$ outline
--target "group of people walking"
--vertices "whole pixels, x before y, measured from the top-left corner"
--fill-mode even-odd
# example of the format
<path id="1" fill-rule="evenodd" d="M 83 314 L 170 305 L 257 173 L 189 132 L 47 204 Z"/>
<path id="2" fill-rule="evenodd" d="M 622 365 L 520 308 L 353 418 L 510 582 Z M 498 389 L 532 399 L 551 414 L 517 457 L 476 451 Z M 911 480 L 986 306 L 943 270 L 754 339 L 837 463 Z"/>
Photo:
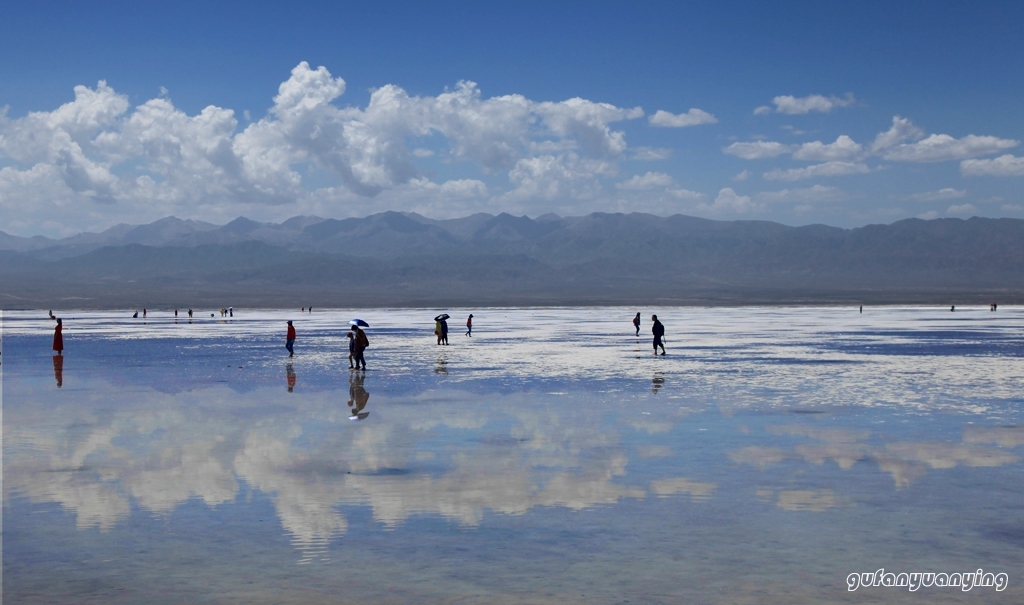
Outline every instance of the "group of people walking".
<path id="1" fill-rule="evenodd" d="M 657 315 L 652 315 L 652 323 L 653 345 L 655 355 L 657 355 L 659 347 L 661 348 L 661 355 L 665 355 L 664 339 L 665 331 L 664 325 L 659 321 Z M 632 322 L 635 329 L 635 335 L 639 338 L 641 326 L 641 313 L 637 312 Z"/>

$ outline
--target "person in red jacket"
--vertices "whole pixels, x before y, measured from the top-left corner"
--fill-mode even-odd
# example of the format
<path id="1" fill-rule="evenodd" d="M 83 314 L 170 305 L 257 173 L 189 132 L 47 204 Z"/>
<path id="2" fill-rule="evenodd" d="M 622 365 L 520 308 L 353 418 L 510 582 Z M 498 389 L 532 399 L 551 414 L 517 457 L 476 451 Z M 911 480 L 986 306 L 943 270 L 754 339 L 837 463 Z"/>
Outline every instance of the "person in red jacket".
<path id="1" fill-rule="evenodd" d="M 58 317 L 56 320 L 56 324 L 54 333 L 52 349 L 57 352 L 58 355 L 62 355 L 62 351 L 64 347 L 62 335 L 62 320 Z"/>
<path id="2" fill-rule="evenodd" d="M 295 329 L 291 320 L 287 320 L 288 329 L 287 327 L 286 348 L 289 352 L 289 357 L 294 357 L 294 352 L 293 347 L 296 337 L 296 333 Z"/>

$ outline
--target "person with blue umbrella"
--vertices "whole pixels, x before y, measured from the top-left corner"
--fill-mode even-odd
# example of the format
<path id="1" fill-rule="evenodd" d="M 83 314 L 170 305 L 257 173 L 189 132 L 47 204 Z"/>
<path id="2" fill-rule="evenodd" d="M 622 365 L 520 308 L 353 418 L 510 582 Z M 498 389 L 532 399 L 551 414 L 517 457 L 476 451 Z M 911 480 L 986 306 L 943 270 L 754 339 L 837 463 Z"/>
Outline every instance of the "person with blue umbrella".
<path id="1" fill-rule="evenodd" d="M 369 346 L 369 342 L 365 332 L 360 328 L 365 327 L 369 327 L 368 323 L 360 319 L 353 319 L 350 323 L 353 333 L 353 348 L 352 352 L 355 369 L 366 370 L 366 363 L 364 357 L 364 350 Z"/>

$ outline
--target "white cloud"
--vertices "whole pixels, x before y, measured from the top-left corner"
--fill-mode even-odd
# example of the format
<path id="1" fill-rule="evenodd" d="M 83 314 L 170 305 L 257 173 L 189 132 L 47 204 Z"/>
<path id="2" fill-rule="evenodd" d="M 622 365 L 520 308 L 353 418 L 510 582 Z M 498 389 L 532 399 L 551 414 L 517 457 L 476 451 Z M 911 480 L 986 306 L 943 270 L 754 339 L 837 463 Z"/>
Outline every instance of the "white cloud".
<path id="1" fill-rule="evenodd" d="M 959 139 L 943 134 L 933 134 L 917 142 L 900 144 L 887 149 L 881 154 L 886 159 L 896 161 L 923 162 L 932 162 L 956 160 L 994 153 L 1015 147 L 1019 145 L 1019 141 L 989 136 L 968 135 Z"/>
<path id="2" fill-rule="evenodd" d="M 1005 204 L 1001 206 L 1002 210 L 1009 212 L 1020 212 L 1024 211 L 1024 206 L 1018 205 L 1009 204 Z"/>
<path id="3" fill-rule="evenodd" d="M 928 211 L 917 215 L 917 219 L 918 218 L 925 220 L 932 220 L 937 219 L 939 215 L 937 211 Z"/>
<path id="4" fill-rule="evenodd" d="M 848 162 L 832 161 L 796 169 L 777 169 L 766 173 L 762 176 L 768 180 L 774 180 L 793 181 L 819 177 L 826 177 L 869 173 L 870 169 L 865 164 L 857 162 Z"/>
<path id="5" fill-rule="evenodd" d="M 959 190 L 951 188 L 944 188 L 936 191 L 917 193 L 908 195 L 902 198 L 911 201 L 926 202 L 942 201 L 961 198 L 967 195 L 967 190 Z"/>
<path id="6" fill-rule="evenodd" d="M 962 176 L 1024 176 L 1024 157 L 1018 157 L 1010 154 L 1006 154 L 993 159 L 971 159 L 961 161 L 960 167 Z"/>
<path id="7" fill-rule="evenodd" d="M 718 122 L 717 118 L 713 115 L 698 108 L 691 108 L 687 113 L 675 114 L 662 110 L 658 110 L 654 115 L 649 117 L 649 125 L 657 127 L 685 127 L 706 124 L 713 124 Z"/>
<path id="8" fill-rule="evenodd" d="M 878 134 L 871 148 L 872 152 L 889 160 L 916 162 L 933 162 L 963 159 L 997 152 L 1017 146 L 1019 141 L 989 136 L 968 135 L 959 139 L 945 134 L 932 134 L 927 136 L 907 119 L 894 115 L 892 125 L 889 130 Z"/>
<path id="9" fill-rule="evenodd" d="M 833 143 L 827 144 L 817 141 L 802 144 L 793 154 L 794 159 L 810 161 L 828 161 L 847 160 L 859 157 L 862 153 L 863 149 L 861 145 L 853 141 L 849 136 L 841 135 Z"/>
<path id="10" fill-rule="evenodd" d="M 722 188 L 713 203 L 709 205 L 703 203 L 697 206 L 697 210 L 723 215 L 742 215 L 755 213 L 763 209 L 763 206 L 752 201 L 751 197 L 738 195 L 732 188 Z"/>
<path id="11" fill-rule="evenodd" d="M 946 211 L 948 215 L 961 216 L 967 216 L 976 213 L 977 209 L 971 204 L 964 204 L 962 205 L 951 205 Z"/>
<path id="12" fill-rule="evenodd" d="M 471 165 L 485 174 L 506 173 L 514 190 L 495 194 L 474 177 L 430 190 L 444 199 L 459 199 L 459 191 L 527 203 L 532 191 L 537 201 L 591 199 L 603 190 L 599 178 L 613 175 L 621 158 L 668 158 L 669 149 L 643 149 L 631 154 L 623 132 L 612 127 L 615 122 L 643 117 L 642 108 L 623 108 L 579 98 L 558 102 L 533 101 L 518 94 L 484 98 L 474 82 L 462 82 L 436 96 L 412 96 L 395 84 L 374 89 L 366 107 L 336 106 L 347 85 L 324 67 L 313 68 L 302 61 L 281 84 L 267 115 L 241 128 L 233 110 L 212 106 L 189 116 L 164 95 L 131 108 L 127 98 L 101 82 L 95 88 L 75 87 L 75 99 L 50 112 L 34 112 L 15 120 L 0 110 L 0 186 L 0 206 L 11 223 L 39 226 L 61 206 L 60 220 L 87 228 L 104 227 L 118 221 L 141 222 L 172 214 L 195 216 L 255 214 L 275 204 L 295 210 L 315 208 L 329 215 L 365 213 L 359 198 L 393 191 L 391 201 L 421 204 L 425 188 L 407 184 L 426 182 L 416 160 L 433 156 Z M 98 201 L 115 203 L 102 212 L 89 204 Z"/>
<path id="13" fill-rule="evenodd" d="M 798 203 L 802 204 L 835 202 L 846 198 L 845 194 L 839 188 L 815 185 L 807 188 L 788 189 L 772 192 L 764 192 L 757 194 L 756 200 L 768 203 Z"/>
<path id="14" fill-rule="evenodd" d="M 670 187 L 673 183 L 673 178 L 669 175 L 664 173 L 648 172 L 644 175 L 635 175 L 631 179 L 615 184 L 616 188 L 622 190 L 645 190 Z"/>
<path id="15" fill-rule="evenodd" d="M 697 200 L 705 198 L 704 194 L 694 191 L 681 188 L 673 188 L 667 189 L 667 193 L 676 198 L 682 200 Z"/>
<path id="16" fill-rule="evenodd" d="M 852 106 L 855 102 L 854 96 L 848 93 L 845 97 L 825 96 L 816 94 L 798 98 L 790 95 L 776 96 L 772 101 L 775 107 L 774 112 L 792 115 L 814 112 L 829 112 L 834 108 Z M 754 110 L 755 115 L 763 115 L 772 112 L 771 106 L 760 106 Z"/>
<path id="17" fill-rule="evenodd" d="M 503 196 L 505 200 L 527 205 L 530 201 L 559 202 L 593 199 L 601 192 L 598 176 L 613 176 L 616 168 L 610 163 L 598 160 L 582 158 L 573 153 L 557 156 L 544 156 L 520 159 L 508 175 L 515 188 Z M 527 206 L 521 205 L 516 208 L 527 209 Z"/>
<path id="18" fill-rule="evenodd" d="M 908 141 L 915 141 L 919 140 L 925 136 L 923 131 L 912 124 L 909 119 L 903 118 L 899 116 L 894 116 L 892 120 L 892 125 L 890 129 L 877 135 L 871 149 L 875 153 L 879 153 L 885 150 Z"/>
<path id="19" fill-rule="evenodd" d="M 733 143 L 723 149 L 724 153 L 737 156 L 743 159 L 762 159 L 775 157 L 789 153 L 793 150 L 792 146 L 776 142 L 760 141 L 755 141 L 751 142 L 741 142 Z"/>
<path id="20" fill-rule="evenodd" d="M 734 176 L 732 180 L 739 181 L 746 181 L 750 177 L 750 173 L 748 170 L 744 170 Z"/>
<path id="21" fill-rule="evenodd" d="M 636 147 L 631 149 L 632 153 L 630 159 L 646 161 L 666 160 L 672 156 L 672 150 L 668 148 Z"/>

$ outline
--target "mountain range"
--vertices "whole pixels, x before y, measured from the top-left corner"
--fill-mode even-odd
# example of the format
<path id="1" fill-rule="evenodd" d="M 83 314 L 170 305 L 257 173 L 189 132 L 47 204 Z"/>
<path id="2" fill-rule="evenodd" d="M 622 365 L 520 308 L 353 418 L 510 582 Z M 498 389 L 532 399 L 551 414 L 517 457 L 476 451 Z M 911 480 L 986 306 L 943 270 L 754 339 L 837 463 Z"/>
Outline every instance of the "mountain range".
<path id="1" fill-rule="evenodd" d="M 412 213 L 384 212 L 363 218 L 333 219 L 299 216 L 280 223 L 263 223 L 241 217 L 224 225 L 168 217 L 146 225 L 119 225 L 98 233 L 84 233 L 61 239 L 12 236 L 0 230 L 0 304 L 3 308 L 267 306 L 378 306 L 660 304 L 826 304 L 1024 302 L 1024 219 L 909 219 L 890 224 L 847 229 L 818 225 L 795 227 L 764 221 L 717 221 L 694 217 L 596 213 L 575 217 L 476 214 L 459 219 L 435 220 Z"/>

